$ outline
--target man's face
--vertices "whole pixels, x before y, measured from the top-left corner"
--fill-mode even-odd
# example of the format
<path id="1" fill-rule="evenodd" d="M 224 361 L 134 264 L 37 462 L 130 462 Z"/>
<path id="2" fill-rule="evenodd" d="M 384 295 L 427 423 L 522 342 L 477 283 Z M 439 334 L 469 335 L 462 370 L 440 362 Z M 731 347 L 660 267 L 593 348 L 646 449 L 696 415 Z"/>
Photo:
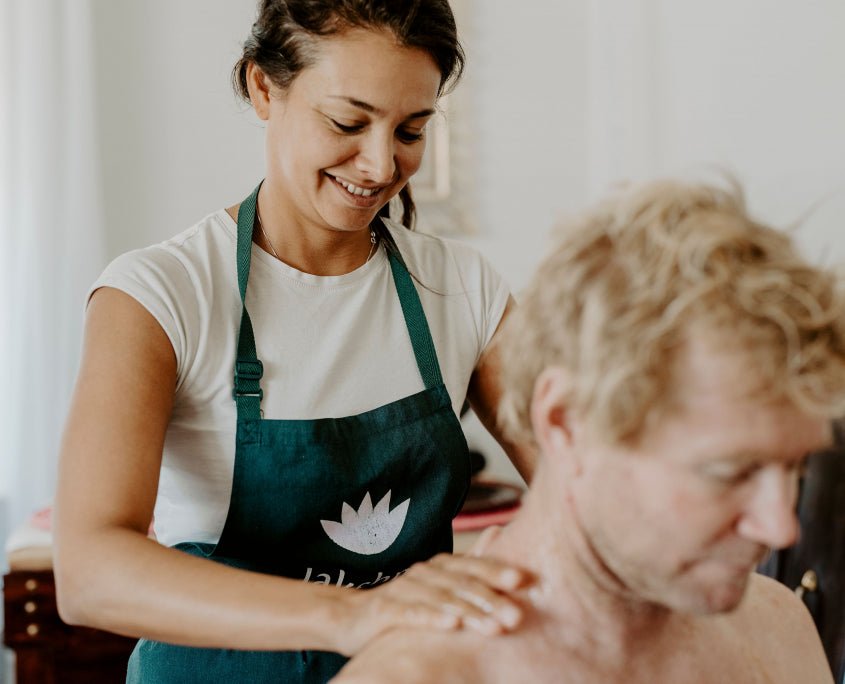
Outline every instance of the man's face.
<path id="1" fill-rule="evenodd" d="M 616 578 L 623 594 L 697 614 L 727 611 L 739 605 L 750 575 L 769 548 L 783 548 L 797 541 L 799 530 L 794 511 L 800 465 L 807 453 L 827 445 L 830 436 L 826 419 L 809 416 L 788 402 L 763 404 L 746 396 L 748 357 L 739 351 L 722 351 L 699 340 L 687 345 L 677 367 L 683 385 L 675 391 L 676 404 L 643 433 L 635 447 L 610 446 L 587 430 L 578 437 L 582 470 L 573 487 L 576 514 L 599 559 Z"/>

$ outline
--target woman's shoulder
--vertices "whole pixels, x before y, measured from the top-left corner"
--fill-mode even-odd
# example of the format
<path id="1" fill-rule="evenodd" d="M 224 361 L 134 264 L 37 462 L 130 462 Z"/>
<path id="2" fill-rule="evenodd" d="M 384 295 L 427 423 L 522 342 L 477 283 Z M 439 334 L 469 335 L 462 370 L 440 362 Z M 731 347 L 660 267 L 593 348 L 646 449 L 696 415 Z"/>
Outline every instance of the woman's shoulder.
<path id="1" fill-rule="evenodd" d="M 410 230 L 395 221 L 383 220 L 412 273 L 424 282 L 437 282 L 451 290 L 457 287 L 462 290 L 475 290 L 493 283 L 503 283 L 502 277 L 483 254 L 475 247 L 459 239 Z"/>
<path id="2" fill-rule="evenodd" d="M 415 254 L 435 254 L 439 256 L 446 254 L 454 255 L 458 258 L 483 259 L 483 255 L 474 247 L 456 238 L 427 233 L 409 229 L 395 220 L 382 218 L 383 222 L 401 250 L 404 247 Z"/>

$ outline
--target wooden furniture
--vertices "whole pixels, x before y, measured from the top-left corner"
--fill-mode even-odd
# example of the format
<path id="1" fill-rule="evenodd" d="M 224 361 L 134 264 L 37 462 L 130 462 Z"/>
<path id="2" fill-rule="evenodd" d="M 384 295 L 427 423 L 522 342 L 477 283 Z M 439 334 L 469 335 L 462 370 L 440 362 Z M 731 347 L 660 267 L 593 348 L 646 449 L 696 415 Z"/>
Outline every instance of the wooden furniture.
<path id="1" fill-rule="evenodd" d="M 9 555 L 10 571 L 4 577 L 4 644 L 14 652 L 16 660 L 16 684 L 124 684 L 128 659 L 136 640 L 93 629 L 69 626 L 60 620 L 56 606 L 54 579 L 51 566 L 50 551 L 48 547 L 44 549 L 27 549 L 16 558 L 14 552 Z"/>

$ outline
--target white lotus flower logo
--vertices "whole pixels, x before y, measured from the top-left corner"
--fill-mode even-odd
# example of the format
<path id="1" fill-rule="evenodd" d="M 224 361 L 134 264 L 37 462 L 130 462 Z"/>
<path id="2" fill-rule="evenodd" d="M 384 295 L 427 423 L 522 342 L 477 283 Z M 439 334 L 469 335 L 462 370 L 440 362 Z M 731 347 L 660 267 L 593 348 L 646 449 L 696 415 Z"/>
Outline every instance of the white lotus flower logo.
<path id="1" fill-rule="evenodd" d="M 336 544 L 345 549 L 363 555 L 373 555 L 386 550 L 398 538 L 405 521 L 410 499 L 406 500 L 389 512 L 391 490 L 385 495 L 373 509 L 369 491 L 366 494 L 357 512 L 345 501 L 342 507 L 341 522 L 321 520 L 321 524 L 326 533 Z"/>

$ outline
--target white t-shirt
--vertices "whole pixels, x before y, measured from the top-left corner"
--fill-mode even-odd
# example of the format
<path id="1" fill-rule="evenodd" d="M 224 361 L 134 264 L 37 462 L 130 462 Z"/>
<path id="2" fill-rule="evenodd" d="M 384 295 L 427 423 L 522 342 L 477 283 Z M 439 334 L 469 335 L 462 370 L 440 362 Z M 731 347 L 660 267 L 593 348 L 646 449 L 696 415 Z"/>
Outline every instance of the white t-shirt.
<path id="1" fill-rule="evenodd" d="M 231 492 L 235 445 L 236 407 L 232 396 L 234 364 L 241 311 L 236 269 L 237 224 L 221 209 L 170 240 L 120 256 L 109 265 L 90 291 L 106 285 L 124 291 L 140 302 L 157 320 L 171 340 L 177 363 L 177 380 L 173 410 L 166 436 L 155 514 L 155 529 L 158 539 L 167 546 L 184 541 L 217 543 L 225 521 Z M 411 395 L 423 389 L 384 246 L 362 267 L 341 276 L 317 276 L 294 270 L 253 244 L 246 304 L 253 325 L 257 352 L 264 365 L 262 413 L 266 419 L 309 419 L 355 415 Z M 510 290 L 481 254 L 460 242 L 409 231 L 397 223 L 386 222 L 413 276 L 430 328 L 444 380 L 457 415 L 463 405 L 470 376 L 503 315 Z"/>

